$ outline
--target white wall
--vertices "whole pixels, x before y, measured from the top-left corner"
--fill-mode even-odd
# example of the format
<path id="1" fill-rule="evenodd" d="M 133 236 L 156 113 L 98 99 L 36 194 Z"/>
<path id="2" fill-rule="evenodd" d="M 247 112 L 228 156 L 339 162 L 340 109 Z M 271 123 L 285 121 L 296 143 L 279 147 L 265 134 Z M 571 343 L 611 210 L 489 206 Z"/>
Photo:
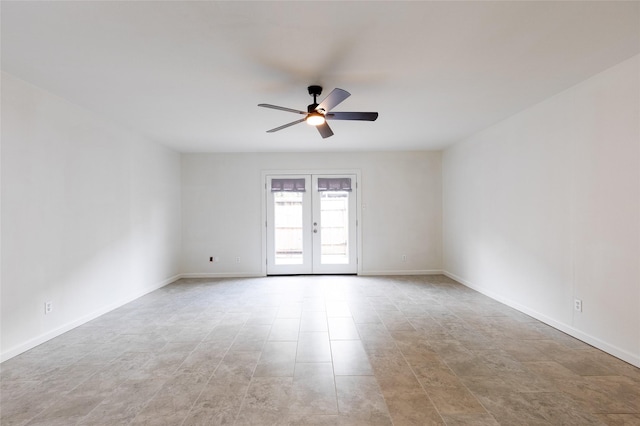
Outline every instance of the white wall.
<path id="1" fill-rule="evenodd" d="M 443 155 L 443 233 L 444 269 L 452 277 L 640 367 L 640 66 L 636 56 L 474 136 L 445 151 Z M 583 300 L 583 313 L 573 310 L 574 297 Z"/>
<path id="2" fill-rule="evenodd" d="M 7 359 L 88 320 L 169 282 L 179 273 L 179 257 L 181 240 L 180 209 L 180 155 L 116 127 L 82 109 L 2 72 L 2 157 L 1 320 L 1 359 Z M 44 315 L 44 301 L 53 301 L 53 312 Z"/>
<path id="3" fill-rule="evenodd" d="M 182 154 L 183 251 L 182 271 L 190 276 L 261 275 L 264 262 L 262 234 L 263 226 L 261 201 L 265 194 L 262 179 L 262 171 L 284 170 L 361 170 L 360 193 L 363 205 L 361 226 L 362 234 L 362 249 L 359 256 L 363 274 L 411 274 L 441 272 L 441 155 L 437 152 L 371 152 L 367 153 L 266 153 L 244 154 Z M 219 256 L 220 263 L 208 263 L 209 256 Z M 241 264 L 234 263 L 235 256 L 241 257 Z M 407 254 L 407 262 L 402 262 L 401 254 Z"/>

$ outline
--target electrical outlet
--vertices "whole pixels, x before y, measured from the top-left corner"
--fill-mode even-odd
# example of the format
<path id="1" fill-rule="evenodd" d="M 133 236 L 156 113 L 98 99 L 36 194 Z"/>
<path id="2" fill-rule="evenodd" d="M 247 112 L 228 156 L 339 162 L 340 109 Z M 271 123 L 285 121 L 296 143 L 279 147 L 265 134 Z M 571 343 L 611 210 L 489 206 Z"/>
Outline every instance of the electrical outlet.
<path id="1" fill-rule="evenodd" d="M 44 313 L 47 314 L 51 313 L 53 308 L 52 302 L 50 300 L 49 302 L 45 302 L 44 307 Z"/>
<path id="2" fill-rule="evenodd" d="M 408 255 L 404 254 L 401 256 L 402 262 L 406 262 L 407 260 L 407 256 Z"/>
<path id="3" fill-rule="evenodd" d="M 580 299 L 575 299 L 574 302 L 574 307 L 575 311 L 582 312 L 582 300 Z"/>
<path id="4" fill-rule="evenodd" d="M 214 257 L 209 257 L 209 262 L 212 263 L 214 262 Z"/>
<path id="5" fill-rule="evenodd" d="M 239 256 L 235 258 L 235 262 L 237 263 L 241 263 L 239 262 L 241 261 Z"/>

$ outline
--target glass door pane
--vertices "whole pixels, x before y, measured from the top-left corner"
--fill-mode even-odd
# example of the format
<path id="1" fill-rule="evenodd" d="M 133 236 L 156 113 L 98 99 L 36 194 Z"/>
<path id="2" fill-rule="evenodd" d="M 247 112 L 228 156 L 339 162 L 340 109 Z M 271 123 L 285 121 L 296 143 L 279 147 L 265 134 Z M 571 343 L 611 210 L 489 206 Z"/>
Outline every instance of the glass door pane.
<path id="1" fill-rule="evenodd" d="M 273 194 L 274 200 L 274 223 L 275 265 L 298 265 L 303 263 L 303 192 L 276 192 Z"/>
<path id="2" fill-rule="evenodd" d="M 320 240 L 321 256 L 319 261 L 323 264 L 349 264 L 349 193 L 345 191 L 328 191 L 320 193 Z"/>

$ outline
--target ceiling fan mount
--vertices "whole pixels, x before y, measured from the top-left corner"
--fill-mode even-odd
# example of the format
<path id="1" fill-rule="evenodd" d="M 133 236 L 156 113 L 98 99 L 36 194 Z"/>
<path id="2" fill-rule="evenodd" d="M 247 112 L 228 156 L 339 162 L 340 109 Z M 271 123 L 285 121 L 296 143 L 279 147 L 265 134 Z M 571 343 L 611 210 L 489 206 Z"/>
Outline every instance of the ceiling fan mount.
<path id="1" fill-rule="evenodd" d="M 323 89 L 322 86 L 316 85 L 309 85 L 308 88 L 309 95 L 310 95 L 314 96 L 314 102 L 315 100 L 315 96 L 319 96 L 321 95 Z"/>
<path id="2" fill-rule="evenodd" d="M 299 110 L 268 104 L 260 104 L 257 106 L 306 115 L 304 118 L 294 121 L 267 131 L 268 133 L 272 133 L 305 121 L 309 124 L 316 127 L 323 138 L 331 137 L 334 134 L 326 121 L 331 119 L 342 120 L 375 121 L 378 116 L 378 112 L 332 112 L 331 110 L 350 96 L 350 93 L 342 89 L 336 88 L 323 100 L 319 104 L 317 101 L 317 96 L 321 95 L 323 88 L 318 85 L 308 86 L 309 95 L 313 96 L 313 103 L 307 106 L 307 112 Z"/>

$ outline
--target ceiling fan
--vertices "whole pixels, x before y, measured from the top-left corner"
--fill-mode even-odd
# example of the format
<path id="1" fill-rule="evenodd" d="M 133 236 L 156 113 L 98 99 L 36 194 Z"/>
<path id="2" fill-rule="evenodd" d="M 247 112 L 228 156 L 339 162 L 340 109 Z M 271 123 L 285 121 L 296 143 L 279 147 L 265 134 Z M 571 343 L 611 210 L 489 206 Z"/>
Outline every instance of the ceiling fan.
<path id="1" fill-rule="evenodd" d="M 378 116 L 378 112 L 331 112 L 331 110 L 350 96 L 350 93 L 342 89 L 336 88 L 323 100 L 318 104 L 316 99 L 322 92 L 322 86 L 313 85 L 308 87 L 308 92 L 313 98 L 313 103 L 307 106 L 307 112 L 289 108 L 268 104 L 260 104 L 257 106 L 280 110 L 305 115 L 305 117 L 287 124 L 268 130 L 267 133 L 272 133 L 305 121 L 310 125 L 315 126 L 323 138 L 331 137 L 334 133 L 325 120 L 344 120 L 375 121 Z"/>

